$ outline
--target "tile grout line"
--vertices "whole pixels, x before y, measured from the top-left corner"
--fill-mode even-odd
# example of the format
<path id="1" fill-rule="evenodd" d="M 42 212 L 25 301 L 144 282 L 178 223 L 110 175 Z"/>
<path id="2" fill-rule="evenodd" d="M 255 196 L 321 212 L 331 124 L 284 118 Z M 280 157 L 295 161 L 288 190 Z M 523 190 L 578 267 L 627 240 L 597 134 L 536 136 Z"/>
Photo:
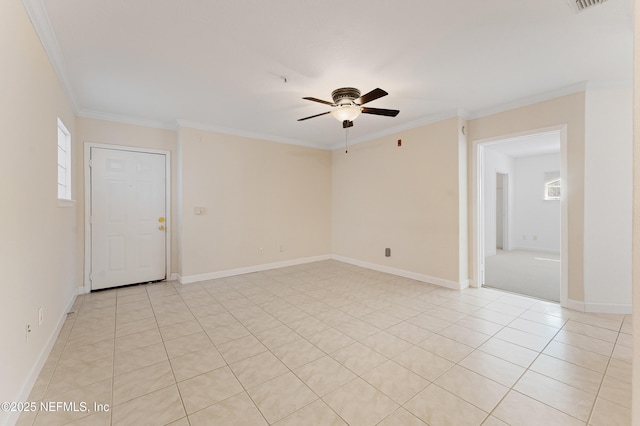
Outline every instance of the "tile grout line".
<path id="1" fill-rule="evenodd" d="M 117 405 L 113 401 L 113 397 L 115 389 L 115 378 L 117 377 L 115 374 L 115 341 L 118 337 L 114 334 L 114 355 L 112 383 L 112 410 L 110 410 L 111 414 L 111 425 L 113 422 L 113 406 Z M 164 387 L 143 393 L 125 401 L 119 402 L 118 406 L 128 403 L 142 397 L 149 395 L 154 392 L 169 388 L 172 385 L 169 385 Z M 151 367 L 160 364 L 165 361 L 160 361 L 155 363 L 129 371 L 118 375 L 119 376 L 129 374 L 141 369 Z M 154 313 L 153 318 L 159 331 L 159 326 L 157 322 L 156 314 L 152 304 L 149 298 L 147 288 L 145 288 L 145 294 L 150 303 L 150 307 Z M 151 330 L 150 328 L 142 331 L 121 336 L 119 337 L 125 337 Z M 153 345 L 154 344 L 142 346 L 131 350 L 122 353 L 130 352 Z M 140 320 L 135 319 L 124 323 L 127 324 L 137 322 Z M 116 328 L 117 326 L 117 306 L 116 308 Z M 134 304 L 139 302 L 130 302 Z M 133 287 L 125 287 L 129 289 Z M 117 292 L 117 288 L 113 290 Z M 117 293 L 116 294 L 116 301 L 117 299 Z"/>
<path id="2" fill-rule="evenodd" d="M 516 382 L 509 391 L 520 392 L 514 389 L 513 388 L 522 377 L 529 371 L 539 374 L 544 375 L 542 376 L 549 377 L 541 373 L 537 373 L 535 370 L 530 370 L 530 368 L 543 353 L 546 348 L 552 343 L 557 335 L 561 332 L 571 319 L 572 318 L 568 318 L 564 323 L 562 327 L 558 329 L 558 330 L 545 346 L 538 354 L 534 360 L 530 363 L 529 367 L 527 367 L 525 371 Z M 602 378 L 601 378 L 597 393 L 594 396 L 594 402 L 591 406 L 587 420 L 584 424 L 588 424 L 591 419 L 600 391 L 605 378 L 606 378 L 606 372 L 611 361 L 613 352 L 615 349 L 615 344 L 611 354 L 607 360 L 607 365 L 602 374 Z M 560 410 L 534 398 L 531 398 L 541 403 L 572 417 L 578 419 L 576 420 L 582 421 L 582 420 L 561 410 Z M 579 367 L 584 368 L 588 370 L 598 372 L 592 369 L 575 364 L 572 362 L 564 360 L 554 357 L 551 355 L 546 355 L 560 360 Z M 575 348 L 586 351 L 592 353 L 596 353 L 589 350 L 578 347 Z M 558 382 L 571 387 L 575 387 L 560 380 Z M 493 413 L 500 403 L 498 403 L 492 412 Z M 619 330 L 621 329 L 623 321 L 622 321 L 619 327 Z M 619 338 L 620 330 L 618 332 L 618 336 L 615 341 Z M 530 395 L 522 394 L 530 398 Z M 568 344 L 566 345 L 570 346 L 575 347 L 575 346 Z M 527 311 L 531 311 L 530 307 Z M 557 380 L 551 377 L 550 379 Z M 594 338 L 594 339 L 601 340 L 601 339 Z M 520 315 L 518 318 L 522 317 Z M 505 398 L 503 398 L 500 402 Z"/>
<path id="3" fill-rule="evenodd" d="M 323 357 L 327 356 L 332 360 L 336 361 L 340 366 L 352 371 L 341 362 L 335 360 L 331 354 L 317 346 L 308 339 L 310 337 L 326 330 L 334 330 L 340 333 L 344 334 L 332 324 L 325 323 L 316 316 L 323 312 L 319 312 L 315 309 L 312 309 L 313 312 L 301 309 L 306 314 L 305 318 L 313 318 L 325 324 L 328 328 L 314 333 L 310 335 L 301 335 L 294 329 L 290 326 L 290 322 L 285 322 L 280 319 L 281 317 L 266 308 L 267 301 L 263 298 L 261 302 L 260 296 L 265 296 L 259 291 L 251 290 L 251 288 L 259 288 L 268 292 L 270 296 L 277 297 L 277 302 L 289 305 L 296 306 L 296 303 L 289 301 L 297 297 L 305 298 L 308 297 L 315 300 L 307 302 L 311 304 L 322 303 L 331 309 L 335 309 L 347 313 L 341 309 L 353 303 L 359 303 L 365 310 L 372 309 L 372 311 L 353 318 L 365 322 L 373 327 L 378 331 L 364 338 L 354 339 L 354 343 L 359 343 L 376 353 L 380 353 L 388 361 L 395 362 L 393 359 L 364 343 L 363 341 L 374 335 L 384 332 L 391 334 L 395 338 L 412 345 L 412 347 L 420 347 L 419 345 L 406 340 L 387 331 L 396 325 L 405 323 L 410 325 L 407 321 L 413 317 L 429 312 L 421 310 L 407 318 L 402 319 L 395 317 L 400 320 L 397 324 L 386 326 L 381 326 L 372 324 L 365 320 L 360 319 L 370 314 L 383 313 L 387 309 L 394 307 L 405 307 L 405 305 L 399 304 L 392 302 L 392 306 L 383 306 L 378 303 L 377 298 L 382 297 L 421 297 L 433 292 L 434 289 L 429 289 L 429 291 L 419 292 L 421 296 L 416 296 L 415 291 L 408 289 L 402 292 L 391 292 L 388 296 L 385 292 L 380 296 L 380 291 L 385 290 L 383 285 L 388 283 L 383 280 L 370 276 L 372 274 L 362 274 L 360 277 L 356 276 L 357 280 L 349 288 L 347 292 L 338 293 L 338 298 L 344 298 L 349 302 L 336 307 L 330 304 L 326 303 L 319 291 L 310 285 L 305 285 L 305 290 L 300 290 L 290 295 L 286 290 L 275 292 L 271 290 L 280 288 L 279 286 L 285 287 L 291 290 L 296 290 L 295 284 L 292 280 L 284 281 L 278 281 L 279 276 L 269 276 L 263 277 L 258 280 L 248 280 L 239 283 L 242 285 L 238 292 L 239 297 L 237 299 L 245 299 L 251 304 L 246 306 L 238 306 L 235 308 L 242 310 L 246 309 L 249 311 L 254 308 L 260 309 L 260 314 L 263 313 L 278 321 L 278 327 L 282 326 L 286 327 L 306 342 L 323 353 Z M 419 343 L 436 335 L 445 338 L 450 339 L 455 342 L 463 345 L 467 344 L 447 336 L 439 333 L 453 325 L 457 325 L 466 329 L 471 332 L 476 333 L 485 334 L 490 337 L 485 341 L 494 337 L 501 331 L 508 327 L 518 319 L 526 320 L 541 325 L 547 325 L 544 323 L 530 320 L 521 316 L 528 312 L 538 312 L 533 310 L 533 306 L 531 306 L 504 325 L 503 324 L 495 323 L 501 326 L 499 330 L 492 334 L 487 334 L 481 331 L 458 324 L 465 318 L 476 318 L 481 320 L 488 321 L 480 317 L 474 317 L 472 313 L 485 308 L 487 305 L 497 301 L 499 298 L 488 301 L 485 305 L 479 306 L 471 313 L 460 311 L 454 308 L 450 307 L 451 303 L 455 303 L 458 299 L 452 295 L 450 298 L 448 292 L 442 291 L 434 295 L 437 299 L 437 303 L 432 308 L 438 307 L 465 315 L 463 317 L 455 321 L 446 320 L 449 324 L 445 327 Z M 230 304 L 225 304 L 221 303 L 214 294 L 209 292 L 210 288 L 200 287 L 220 304 L 228 314 L 244 328 L 248 331 L 249 335 L 258 341 L 264 347 L 265 351 L 238 361 L 239 362 L 267 352 L 276 358 L 281 363 L 283 362 L 276 356 L 271 347 L 266 346 L 260 338 L 258 338 L 259 331 L 253 331 L 248 328 L 246 324 L 252 317 L 251 316 L 243 315 L 244 322 L 239 319 L 234 313 L 235 309 L 230 310 L 227 306 L 233 304 L 234 298 L 224 300 Z M 544 346 L 537 354 L 533 360 L 524 370 L 510 388 L 508 388 L 504 396 L 502 397 L 483 421 L 484 423 L 489 419 L 511 391 L 518 392 L 514 388 L 527 372 L 532 371 L 531 367 L 540 357 L 550 344 L 551 344 L 561 331 L 563 331 L 570 320 L 569 317 L 563 324 L 554 334 Z M 176 374 L 173 368 L 166 345 L 166 341 L 160 332 L 160 325 L 158 319 L 158 312 L 156 306 L 151 301 L 149 288 L 145 288 L 145 292 L 147 299 L 150 303 L 154 317 L 155 325 L 162 341 L 169 365 L 172 371 L 174 382 L 180 396 L 182 406 L 186 416 L 187 421 L 190 422 L 184 403 L 177 380 Z M 180 296 L 180 299 L 193 318 L 198 324 L 201 330 L 205 332 L 208 340 L 219 354 L 218 344 L 216 345 L 206 331 L 201 322 L 202 315 L 196 315 L 192 309 L 197 308 L 190 305 L 191 299 L 184 297 L 187 292 L 178 291 L 175 283 L 170 281 L 173 290 L 173 294 Z M 624 317 L 618 328 L 616 340 L 610 355 L 608 358 L 604 373 L 603 373 L 594 402 L 591 406 L 588 421 L 590 421 L 595 407 L 595 403 L 599 397 L 599 394 L 602 388 L 606 374 L 612 361 L 612 355 L 616 347 L 619 343 L 621 330 L 624 323 Z M 287 365 L 283 363 L 287 369 L 287 373 L 283 373 L 269 380 L 273 380 L 285 374 L 290 373 L 304 384 L 317 398 L 313 401 L 298 408 L 291 413 L 287 414 L 283 418 L 293 414 L 298 411 L 319 400 L 329 407 L 330 410 L 340 418 L 342 418 L 332 407 L 327 404 L 321 396 L 312 389 Z M 114 307 L 116 314 L 114 327 L 114 342 L 113 353 L 112 376 L 111 397 L 113 402 L 115 383 L 116 355 L 116 346 L 115 342 L 116 338 L 118 311 L 118 298 L 116 292 L 116 303 Z M 57 369 L 60 362 L 60 356 L 64 351 L 71 337 L 73 329 L 79 325 L 77 316 L 73 319 L 73 323 L 67 335 L 60 354 L 57 358 L 55 366 L 52 371 L 51 376 L 44 391 L 46 394 L 46 390 L 50 385 L 51 380 Z M 397 403 L 395 400 L 364 379 L 362 375 L 354 372 L 355 378 L 340 386 L 337 389 L 359 378 L 379 392 L 389 398 L 399 406 L 379 421 L 383 421 L 401 408 L 405 409 L 406 401 L 402 404 Z M 326 272 L 324 278 L 320 278 L 320 275 L 305 277 L 304 283 L 307 279 L 312 283 L 316 283 L 321 280 L 327 280 L 335 278 L 343 278 L 344 276 L 353 275 L 352 271 L 344 269 L 339 273 L 334 270 L 330 278 L 326 278 Z M 249 393 L 245 385 L 239 380 L 239 376 L 230 367 L 230 365 L 224 357 L 220 354 L 225 363 L 226 367 L 229 369 L 244 391 L 249 397 L 255 407 L 263 418 L 268 422 Z M 480 350 L 481 343 L 478 347 L 468 346 L 473 349 L 471 352 L 453 364 L 452 366 L 458 366 L 462 368 L 467 368 L 459 364 L 465 359 L 472 354 Z M 358 299 L 357 296 L 359 291 L 369 286 L 372 285 L 372 293 L 367 293 L 366 299 Z M 448 368 L 432 381 L 427 379 L 428 384 L 427 387 L 433 384 L 438 387 L 435 381 L 451 369 Z M 331 295 L 335 287 L 332 283 L 326 282 L 331 286 L 322 294 L 326 294 L 327 290 Z M 540 401 L 538 401 L 546 406 L 570 416 L 570 415 L 561 410 L 550 406 Z M 489 380 L 494 381 L 494 380 L 479 373 L 475 373 Z M 537 334 L 513 328 L 516 330 L 533 335 Z M 270 281 L 273 279 L 273 283 L 269 282 L 265 283 L 261 282 L 266 278 Z M 298 368 L 316 361 L 312 360 L 296 368 Z M 179 321 L 174 324 L 179 324 L 191 320 Z M 578 365 L 571 362 L 559 359 L 573 365 Z M 234 396 L 234 395 L 223 400 L 215 402 L 216 404 Z M 408 401 L 415 397 L 421 390 L 410 398 Z M 584 349 L 578 347 L 576 348 L 590 352 L 590 350 Z M 559 382 L 572 387 L 572 386 L 559 380 Z M 226 286 L 231 286 L 235 283 L 230 283 Z M 276 287 L 269 287 L 274 283 Z M 110 422 L 113 423 L 113 417 L 111 417 Z M 416 415 L 409 411 L 412 416 Z M 205 372 L 197 375 L 207 374 Z M 501 313 L 500 311 L 492 311 L 494 312 Z M 479 408 L 474 404 L 470 405 Z M 454 394 L 457 398 L 462 398 Z M 585 323 L 587 326 L 592 324 Z M 506 363 L 511 361 L 504 360 Z M 406 308 L 411 309 L 408 305 Z M 351 319 L 344 322 L 352 321 Z M 205 406 L 202 410 L 207 409 Z M 370 298 L 368 294 L 372 294 Z M 268 327 L 266 330 L 272 329 Z M 431 333 L 431 331 L 423 329 Z M 373 281 L 368 281 L 373 278 Z M 82 310 L 79 307 L 78 311 Z M 357 309 L 359 307 L 354 305 Z M 537 401 L 534 397 L 532 399 Z M 420 326 L 414 326 L 420 328 Z M 232 341 L 238 339 L 232 339 Z M 441 356 L 436 354 L 436 356 Z M 276 420 L 280 421 L 281 419 Z"/>
<path id="4" fill-rule="evenodd" d="M 517 385 L 527 372 L 534 371 L 529 369 L 537 360 L 543 353 L 546 348 L 550 345 L 553 340 L 564 327 L 568 321 L 568 319 L 563 325 L 549 340 L 547 344 L 540 350 L 536 356 L 531 362 L 528 367 L 525 368 L 523 372 L 500 400 L 494 407 L 489 414 L 485 420 L 485 421 L 492 416 L 495 411 L 509 394 L 511 392 L 517 392 L 523 395 L 547 406 L 553 409 L 563 413 L 569 416 L 569 414 L 562 411 L 545 403 L 520 392 L 513 388 Z M 524 313 L 519 316 L 509 323 L 510 324 L 517 319 L 521 317 Z M 531 310 L 531 307 L 525 311 L 525 313 Z M 504 328 L 508 327 L 507 323 Z"/>
<path id="5" fill-rule="evenodd" d="M 185 300 L 187 307 L 207 336 L 207 337 L 221 357 L 224 360 L 227 367 L 231 372 L 236 380 L 240 385 L 243 389 L 243 391 L 252 402 L 256 409 L 260 414 L 265 421 L 266 424 L 270 424 L 262 412 L 258 407 L 253 397 L 249 394 L 248 390 L 242 382 L 241 382 L 236 374 L 230 366 L 228 362 L 220 352 L 216 344 L 211 339 L 206 332 L 206 329 L 203 327 L 198 318 L 191 310 L 191 308 Z M 237 395 L 239 395 L 235 394 L 206 407 L 204 407 L 200 410 L 198 410 L 190 414 L 194 414 L 200 411 L 206 410 L 208 408 L 214 405 L 227 400 Z M 237 321 L 241 323 L 228 309 L 217 300 L 216 300 L 225 310 L 229 314 Z M 258 340 L 253 334 L 249 334 L 251 335 Z M 206 289 L 204 291 L 210 294 Z M 216 298 L 212 294 L 211 297 Z M 203 373 L 199 375 L 206 374 L 207 373 Z M 188 420 L 188 418 L 189 414 L 186 416 Z M 186 407 L 185 410 L 186 413 Z"/>
<path id="6" fill-rule="evenodd" d="M 619 339 L 621 331 L 624 321 L 623 319 L 618 330 L 618 334 L 612 348 L 610 356 L 608 358 L 606 367 L 604 370 L 596 395 L 596 397 L 589 413 L 587 424 L 590 424 L 594 413 L 596 403 L 600 397 L 600 392 L 602 388 L 607 375 L 608 370 L 611 363 L 612 358 L 615 351 L 615 348 Z"/>
<path id="7" fill-rule="evenodd" d="M 160 326 L 158 322 L 155 309 L 153 309 L 153 304 L 149 295 L 148 288 L 146 294 L 152 309 L 158 330 L 165 353 L 167 356 L 167 361 L 171 370 L 174 379 L 176 390 L 177 390 L 181 405 L 185 414 L 185 419 L 186 417 L 188 423 L 190 423 L 189 418 L 188 420 L 188 415 L 182 394 L 178 385 L 178 383 L 168 352 L 166 348 L 165 341 L 160 330 Z"/>
<path id="8" fill-rule="evenodd" d="M 118 312 L 118 304 L 117 289 L 115 295 L 115 302 L 116 300 L 114 311 L 115 309 L 114 322 L 114 331 L 113 354 L 112 370 L 111 379 L 111 407 L 109 411 L 109 425 L 113 426 L 113 409 L 115 405 L 114 401 L 115 385 L 115 381 L 116 349 L 117 330 L 118 328 L 117 324 Z"/>

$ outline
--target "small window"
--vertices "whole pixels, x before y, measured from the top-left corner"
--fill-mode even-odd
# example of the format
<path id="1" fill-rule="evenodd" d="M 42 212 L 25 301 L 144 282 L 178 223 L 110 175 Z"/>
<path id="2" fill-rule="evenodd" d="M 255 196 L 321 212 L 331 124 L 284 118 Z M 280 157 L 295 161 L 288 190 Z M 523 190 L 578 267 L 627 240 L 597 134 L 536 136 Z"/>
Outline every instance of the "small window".
<path id="1" fill-rule="evenodd" d="M 58 176 L 57 180 L 58 184 L 58 199 L 65 200 L 71 200 L 71 137 L 70 133 L 58 117 L 57 123 L 58 133 L 57 131 L 58 147 L 57 164 Z"/>
<path id="2" fill-rule="evenodd" d="M 560 172 L 545 172 L 544 200 L 561 200 L 561 189 Z"/>

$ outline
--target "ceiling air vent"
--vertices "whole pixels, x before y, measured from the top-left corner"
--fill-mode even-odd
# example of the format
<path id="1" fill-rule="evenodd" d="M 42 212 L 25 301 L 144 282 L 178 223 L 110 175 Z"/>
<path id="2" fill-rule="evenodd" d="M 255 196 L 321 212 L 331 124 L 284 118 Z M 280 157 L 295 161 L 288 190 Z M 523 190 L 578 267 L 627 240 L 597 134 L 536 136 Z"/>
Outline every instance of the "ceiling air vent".
<path id="1" fill-rule="evenodd" d="M 591 7 L 596 6 L 603 3 L 607 1 L 608 0 L 570 0 L 570 2 L 577 12 L 579 12 Z"/>

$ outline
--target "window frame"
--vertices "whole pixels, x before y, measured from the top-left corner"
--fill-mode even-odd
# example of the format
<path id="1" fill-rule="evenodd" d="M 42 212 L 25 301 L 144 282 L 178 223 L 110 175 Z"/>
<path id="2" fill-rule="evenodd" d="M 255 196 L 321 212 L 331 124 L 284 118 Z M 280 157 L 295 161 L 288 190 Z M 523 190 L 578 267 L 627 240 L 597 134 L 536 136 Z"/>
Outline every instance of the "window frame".
<path id="1" fill-rule="evenodd" d="M 562 187 L 560 173 L 555 171 L 553 172 L 545 172 L 544 189 L 544 195 L 543 199 L 546 201 L 556 201 L 561 200 L 562 196 Z M 557 193 L 557 196 L 552 194 Z"/>

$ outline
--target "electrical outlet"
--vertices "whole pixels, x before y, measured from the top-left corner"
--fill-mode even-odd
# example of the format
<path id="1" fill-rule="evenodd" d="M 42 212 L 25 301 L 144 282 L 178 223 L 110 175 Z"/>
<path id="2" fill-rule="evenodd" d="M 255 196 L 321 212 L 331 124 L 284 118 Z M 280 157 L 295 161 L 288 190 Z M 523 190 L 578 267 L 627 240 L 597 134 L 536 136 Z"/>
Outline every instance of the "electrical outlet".
<path id="1" fill-rule="evenodd" d="M 43 324 L 44 320 L 44 314 L 43 309 L 41 306 L 38 311 L 38 325 L 40 326 Z"/>
<path id="2" fill-rule="evenodd" d="M 258 250 L 258 254 L 261 255 L 265 254 L 264 253 L 264 252 L 263 248 L 259 248 Z"/>
<path id="3" fill-rule="evenodd" d="M 29 340 L 29 336 L 31 332 L 31 327 L 29 323 L 27 323 L 26 326 L 26 341 L 28 341 Z"/>

